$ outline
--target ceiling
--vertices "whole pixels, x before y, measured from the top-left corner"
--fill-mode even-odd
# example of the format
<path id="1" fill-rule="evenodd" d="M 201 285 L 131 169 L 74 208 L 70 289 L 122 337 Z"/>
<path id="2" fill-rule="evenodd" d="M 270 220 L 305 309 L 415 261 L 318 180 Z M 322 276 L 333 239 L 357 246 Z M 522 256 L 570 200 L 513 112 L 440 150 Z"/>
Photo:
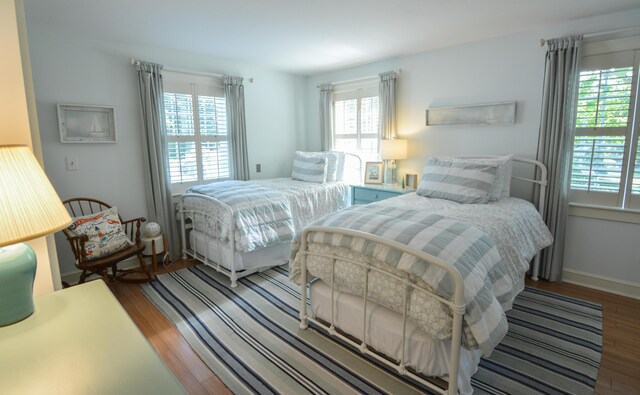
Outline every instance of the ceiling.
<path id="1" fill-rule="evenodd" d="M 640 7 L 640 0 L 348 0 L 181 0 L 24 0 L 28 24 L 93 38 L 175 49 L 255 64 L 279 70 L 306 75 L 411 53 L 460 44 L 518 32 L 586 17 L 627 10 Z"/>

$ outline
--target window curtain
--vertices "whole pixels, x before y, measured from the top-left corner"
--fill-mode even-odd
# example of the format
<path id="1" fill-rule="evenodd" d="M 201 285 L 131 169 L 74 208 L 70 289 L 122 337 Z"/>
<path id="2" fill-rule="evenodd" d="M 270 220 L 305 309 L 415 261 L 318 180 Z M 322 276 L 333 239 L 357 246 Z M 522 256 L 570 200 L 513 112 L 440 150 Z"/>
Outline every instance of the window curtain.
<path id="1" fill-rule="evenodd" d="M 381 139 L 391 139 L 397 137 L 396 132 L 397 113 L 396 106 L 396 83 L 397 75 L 395 71 L 392 71 L 379 74 L 380 79 L 379 86 L 379 121 L 380 135 Z"/>
<path id="2" fill-rule="evenodd" d="M 143 131 L 143 157 L 145 168 L 146 199 L 148 210 L 148 219 L 159 224 L 167 235 L 169 239 L 169 246 L 173 256 L 177 256 L 179 249 L 175 216 L 169 172 L 168 149 L 165 132 L 165 119 L 163 97 L 163 81 L 161 73 L 163 66 L 157 64 L 145 62 L 136 62 L 142 119 Z"/>
<path id="3" fill-rule="evenodd" d="M 320 118 L 321 145 L 322 151 L 329 151 L 333 149 L 333 107 L 332 103 L 333 99 L 333 85 L 329 83 L 319 84 L 320 94 L 319 112 Z"/>
<path id="4" fill-rule="evenodd" d="M 227 120 L 228 133 L 229 131 L 231 161 L 230 165 L 231 173 L 231 178 L 239 180 L 249 180 L 250 175 L 246 134 L 244 93 L 243 78 L 235 76 L 224 76 L 223 78 L 226 102 Z"/>
<path id="5" fill-rule="evenodd" d="M 547 166 L 549 183 L 546 192 L 546 206 L 542 216 L 554 237 L 553 245 L 544 250 L 541 257 L 541 272 L 537 275 L 551 281 L 561 281 L 562 275 L 566 222 L 568 214 L 568 194 L 570 186 L 570 174 L 572 149 L 575 132 L 575 117 L 581 55 L 582 35 L 549 40 L 547 44 L 543 93 L 537 159 Z"/>

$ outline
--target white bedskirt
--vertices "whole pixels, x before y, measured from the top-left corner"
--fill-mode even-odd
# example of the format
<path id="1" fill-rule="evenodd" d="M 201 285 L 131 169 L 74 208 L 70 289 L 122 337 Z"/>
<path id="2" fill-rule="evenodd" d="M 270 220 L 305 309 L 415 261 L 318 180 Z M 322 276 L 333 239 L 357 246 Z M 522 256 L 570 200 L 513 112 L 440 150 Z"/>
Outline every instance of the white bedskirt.
<path id="1" fill-rule="evenodd" d="M 446 377 L 449 370 L 451 340 L 435 340 L 409 320 L 406 329 L 407 334 L 406 353 L 407 365 L 419 372 L 428 376 Z M 370 347 L 390 357 L 400 360 L 402 347 L 402 315 L 370 301 L 367 306 L 367 342 Z M 334 324 L 344 332 L 359 339 L 362 339 L 363 325 L 363 303 L 361 297 L 336 291 L 334 310 Z M 331 311 L 331 288 L 321 280 L 315 280 L 311 286 L 311 304 L 313 316 L 330 323 Z M 461 394 L 471 394 L 473 391 L 470 383 L 471 377 L 476 371 L 482 355 L 481 350 L 471 350 L 461 348 L 460 365 L 458 384 Z"/>
<path id="2" fill-rule="evenodd" d="M 290 242 L 281 243 L 247 253 L 242 253 L 236 252 L 235 257 L 231 258 L 231 251 L 228 243 L 211 237 L 207 237 L 204 233 L 193 229 L 189 234 L 191 248 L 199 257 L 206 257 L 208 261 L 212 261 L 228 270 L 231 270 L 231 262 L 235 260 L 235 272 L 279 265 L 287 262 L 291 251 Z M 209 263 L 212 267 L 216 264 Z"/>

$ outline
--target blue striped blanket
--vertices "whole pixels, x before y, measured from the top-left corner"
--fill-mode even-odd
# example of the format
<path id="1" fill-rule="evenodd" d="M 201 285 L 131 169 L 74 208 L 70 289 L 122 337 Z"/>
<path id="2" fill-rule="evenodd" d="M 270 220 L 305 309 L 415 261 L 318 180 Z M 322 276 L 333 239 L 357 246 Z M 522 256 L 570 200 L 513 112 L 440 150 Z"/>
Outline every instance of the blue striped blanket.
<path id="1" fill-rule="evenodd" d="M 264 247 L 292 240 L 294 233 L 294 224 L 289 200 L 285 194 L 272 188 L 244 181 L 225 181 L 188 188 L 187 193 L 197 193 L 212 197 L 221 201 L 226 204 L 232 209 L 236 228 L 236 248 L 241 252 L 250 252 L 258 248 Z M 209 223 L 207 233 L 222 233 L 224 237 L 231 238 L 224 229 L 217 228 L 212 230 Z M 200 210 L 206 210 L 205 206 Z"/>
<path id="2" fill-rule="evenodd" d="M 474 226 L 436 214 L 399 206 L 367 205 L 354 207 L 325 217 L 310 225 L 353 229 L 393 240 L 442 259 L 455 267 L 463 278 L 465 287 L 464 296 L 466 307 L 463 322 L 463 344 L 470 348 L 480 348 L 487 356 L 507 333 L 507 320 L 501 304 L 514 298 L 513 284 L 503 267 L 502 261 L 495 243 L 485 232 Z M 409 273 L 411 278 L 423 282 L 443 298 L 450 299 L 454 291 L 454 283 L 444 270 L 434 265 L 430 265 L 410 254 L 406 254 L 379 244 L 352 237 L 319 232 L 309 235 L 310 250 L 315 246 L 330 246 L 334 251 L 341 250 L 338 256 L 376 262 L 395 273 Z M 402 295 L 403 287 L 388 280 L 373 281 L 374 276 L 370 274 L 369 281 L 370 299 L 401 313 L 403 298 L 391 294 L 388 290 L 393 289 Z M 344 291 L 363 295 L 364 274 L 345 261 L 338 260 L 336 267 L 336 286 Z M 434 338 L 445 338 L 451 335 L 450 331 L 443 333 L 433 333 L 435 328 L 440 328 L 426 321 L 435 319 L 436 313 L 409 307 L 410 318 Z M 307 264 L 310 274 L 330 284 L 331 278 L 330 264 L 326 258 L 309 257 Z M 299 234 L 293 242 L 290 279 L 299 283 L 300 275 Z M 450 317 L 450 310 L 441 307 Z M 439 332 L 445 331 L 446 325 L 442 325 Z M 414 302 L 413 294 L 410 300 Z M 393 302 L 394 298 L 400 302 Z M 350 269 L 353 273 L 347 274 Z"/>

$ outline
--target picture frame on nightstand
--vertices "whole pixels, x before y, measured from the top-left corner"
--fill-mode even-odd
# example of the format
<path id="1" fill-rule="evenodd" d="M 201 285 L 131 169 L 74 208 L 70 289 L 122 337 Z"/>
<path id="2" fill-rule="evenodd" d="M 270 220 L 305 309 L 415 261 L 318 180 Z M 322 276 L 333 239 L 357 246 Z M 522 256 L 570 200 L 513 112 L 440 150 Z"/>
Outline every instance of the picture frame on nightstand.
<path id="1" fill-rule="evenodd" d="M 413 189 L 417 188 L 418 179 L 418 175 L 416 174 L 406 174 L 405 179 L 405 188 L 409 189 Z"/>
<path id="2" fill-rule="evenodd" d="M 384 173 L 383 169 L 384 167 L 383 162 L 366 162 L 365 169 L 365 173 L 364 184 L 383 184 L 384 178 Z"/>

